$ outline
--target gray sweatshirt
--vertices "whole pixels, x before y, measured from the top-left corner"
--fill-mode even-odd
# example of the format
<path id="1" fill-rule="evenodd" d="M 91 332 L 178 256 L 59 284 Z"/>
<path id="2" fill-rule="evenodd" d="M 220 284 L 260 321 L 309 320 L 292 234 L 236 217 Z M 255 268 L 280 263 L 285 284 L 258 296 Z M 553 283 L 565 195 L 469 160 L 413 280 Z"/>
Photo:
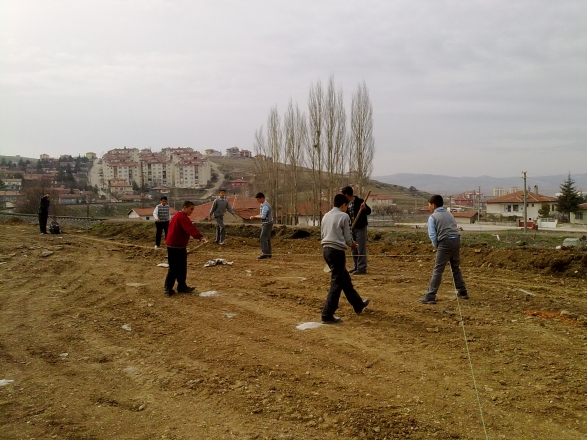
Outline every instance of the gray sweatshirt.
<path id="1" fill-rule="evenodd" d="M 347 214 L 336 207 L 335 207 L 325 214 L 322 220 L 321 231 L 321 243 L 323 247 L 329 247 L 340 250 L 346 250 L 353 243 L 350 226 L 350 218 Z"/>
<path id="2" fill-rule="evenodd" d="M 223 217 L 226 211 L 234 215 L 234 212 L 227 199 L 223 198 L 217 197 L 214 201 L 210 211 L 209 215 L 214 215 L 214 217 Z"/>

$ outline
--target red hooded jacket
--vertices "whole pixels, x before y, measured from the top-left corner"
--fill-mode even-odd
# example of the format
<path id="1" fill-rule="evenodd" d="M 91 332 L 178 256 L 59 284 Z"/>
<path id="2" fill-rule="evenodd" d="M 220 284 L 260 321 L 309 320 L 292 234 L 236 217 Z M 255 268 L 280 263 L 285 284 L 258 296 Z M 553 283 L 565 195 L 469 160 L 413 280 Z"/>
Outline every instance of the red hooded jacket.
<path id="1" fill-rule="evenodd" d="M 183 248 L 187 247 L 190 237 L 197 239 L 203 238 L 203 236 L 199 231 L 192 223 L 187 214 L 182 211 L 178 211 L 171 219 L 165 241 L 167 246 L 174 247 Z"/>

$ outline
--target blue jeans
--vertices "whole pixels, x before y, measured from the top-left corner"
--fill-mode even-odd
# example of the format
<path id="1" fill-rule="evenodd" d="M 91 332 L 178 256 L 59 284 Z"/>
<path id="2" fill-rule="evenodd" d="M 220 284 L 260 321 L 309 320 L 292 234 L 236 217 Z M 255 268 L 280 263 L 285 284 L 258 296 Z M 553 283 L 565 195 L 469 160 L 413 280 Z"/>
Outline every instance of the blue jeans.
<path id="1" fill-rule="evenodd" d="M 346 258 L 345 251 L 336 249 L 329 247 L 323 247 L 323 256 L 331 271 L 331 277 L 330 288 L 321 314 L 322 318 L 328 320 L 332 319 L 339 305 L 340 294 L 343 292 L 351 306 L 357 311 L 363 310 L 363 301 L 357 291 L 354 289 L 350 275 L 346 269 Z"/>
<path id="2" fill-rule="evenodd" d="M 439 288 L 444 270 L 447 263 L 450 262 L 454 283 L 457 291 L 461 294 L 466 294 L 467 290 L 464 282 L 460 268 L 460 237 L 450 239 L 450 238 L 442 240 L 438 245 L 436 253 L 436 258 L 432 276 L 429 287 L 426 294 L 427 298 L 434 298 Z"/>

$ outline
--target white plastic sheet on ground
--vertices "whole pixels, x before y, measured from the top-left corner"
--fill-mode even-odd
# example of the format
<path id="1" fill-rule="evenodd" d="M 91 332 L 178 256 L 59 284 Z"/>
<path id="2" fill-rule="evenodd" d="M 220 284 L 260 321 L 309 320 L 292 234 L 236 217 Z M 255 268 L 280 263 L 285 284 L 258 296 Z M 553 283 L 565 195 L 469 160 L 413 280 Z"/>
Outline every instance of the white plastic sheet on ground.
<path id="1" fill-rule="evenodd" d="M 319 322 L 305 322 L 307 323 L 298 324 L 300 325 L 296 326 L 296 329 L 301 330 L 312 329 L 320 327 L 322 324 Z"/>
<path id="2" fill-rule="evenodd" d="M 218 294 L 218 292 L 216 291 L 206 291 L 201 293 L 198 295 L 202 297 L 206 297 L 217 296 Z"/>
<path id="3" fill-rule="evenodd" d="M 228 261 L 224 259 L 217 258 L 212 260 L 207 261 L 204 265 L 204 267 L 210 267 L 220 265 L 231 265 L 234 263 L 232 262 L 228 262 Z"/>
<path id="4" fill-rule="evenodd" d="M 0 386 L 5 386 L 9 384 L 14 382 L 14 380 L 7 379 L 4 379 L 0 380 Z"/>

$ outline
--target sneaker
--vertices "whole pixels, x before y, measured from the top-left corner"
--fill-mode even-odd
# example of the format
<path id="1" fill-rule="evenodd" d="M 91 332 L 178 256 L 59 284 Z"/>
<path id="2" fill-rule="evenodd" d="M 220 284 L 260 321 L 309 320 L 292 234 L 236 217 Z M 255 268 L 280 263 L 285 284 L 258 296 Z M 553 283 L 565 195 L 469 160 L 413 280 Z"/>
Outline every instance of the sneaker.
<path id="1" fill-rule="evenodd" d="M 363 301 L 362 308 L 359 310 L 355 310 L 355 313 L 358 315 L 360 315 L 365 308 L 370 304 L 370 298 L 369 300 L 368 298 Z"/>
<path id="2" fill-rule="evenodd" d="M 258 256 L 258 259 L 264 259 L 271 258 L 271 255 L 269 254 L 262 254 Z"/>
<path id="3" fill-rule="evenodd" d="M 467 292 L 460 292 L 458 293 L 457 294 L 457 298 L 467 300 L 469 299 L 469 297 Z"/>
<path id="4" fill-rule="evenodd" d="M 436 304 L 436 302 L 435 297 L 426 297 L 428 296 L 419 299 L 419 301 L 423 304 Z"/>
<path id="5" fill-rule="evenodd" d="M 223 240 L 222 242 L 218 242 L 219 245 L 224 245 L 225 243 Z"/>
<path id="6" fill-rule="evenodd" d="M 154 247 L 155 250 L 159 249 L 159 247 L 160 246 L 156 245 Z"/>
<path id="7" fill-rule="evenodd" d="M 195 291 L 195 287 L 186 286 L 183 288 L 178 288 L 178 293 L 191 293 Z"/>
<path id="8" fill-rule="evenodd" d="M 352 275 L 366 275 L 367 273 L 367 271 L 365 270 L 356 270 L 352 272 Z"/>
<path id="9" fill-rule="evenodd" d="M 338 317 L 326 318 L 323 317 L 321 322 L 323 323 L 321 324 L 336 324 L 341 322 L 342 320 L 342 319 Z"/>
<path id="10" fill-rule="evenodd" d="M 165 289 L 164 293 L 168 296 L 171 296 L 176 293 L 175 292 L 173 289 Z"/>

